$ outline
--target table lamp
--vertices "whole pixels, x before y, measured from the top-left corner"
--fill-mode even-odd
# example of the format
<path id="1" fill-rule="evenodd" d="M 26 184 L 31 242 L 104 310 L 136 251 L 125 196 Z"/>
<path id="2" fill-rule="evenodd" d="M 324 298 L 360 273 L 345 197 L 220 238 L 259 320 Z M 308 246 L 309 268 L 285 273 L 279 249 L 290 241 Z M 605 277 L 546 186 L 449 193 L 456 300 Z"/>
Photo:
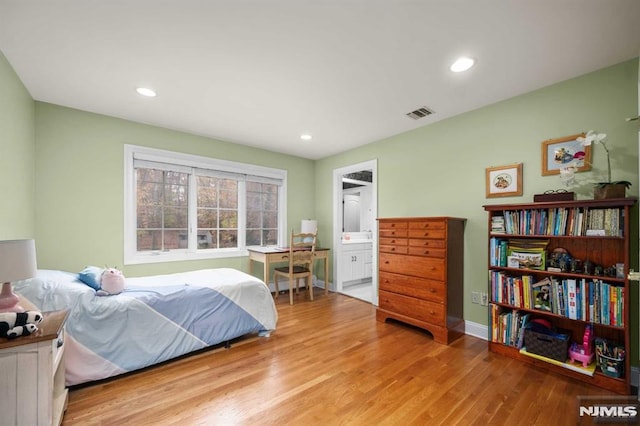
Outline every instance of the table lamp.
<path id="1" fill-rule="evenodd" d="M 26 240 L 10 240 L 0 241 L 0 283 L 2 283 L 2 287 L 0 291 L 0 312 L 24 312 L 24 309 L 18 304 L 19 298 L 12 290 L 11 282 L 35 277 L 37 271 L 35 242 L 31 239 Z"/>
<path id="2" fill-rule="evenodd" d="M 317 234 L 317 220 L 306 219 L 305 221 L 304 218 L 301 222 L 301 233 L 304 233 Z M 305 242 L 309 242 L 313 241 L 313 238 L 307 238 L 303 241 Z"/>

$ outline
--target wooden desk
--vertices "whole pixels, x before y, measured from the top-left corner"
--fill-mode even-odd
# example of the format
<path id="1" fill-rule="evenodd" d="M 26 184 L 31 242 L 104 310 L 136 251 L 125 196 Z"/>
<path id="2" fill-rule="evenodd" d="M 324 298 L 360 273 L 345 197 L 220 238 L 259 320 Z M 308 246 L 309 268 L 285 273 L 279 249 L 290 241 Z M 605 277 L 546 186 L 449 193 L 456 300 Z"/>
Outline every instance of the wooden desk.
<path id="1" fill-rule="evenodd" d="M 249 256 L 249 270 L 251 273 L 253 262 L 259 262 L 263 264 L 264 278 L 265 283 L 268 285 L 270 280 L 270 265 L 273 263 L 277 263 L 288 262 L 288 258 L 289 250 L 285 248 L 271 247 L 254 247 L 248 248 Z M 320 259 L 324 260 L 324 289 L 326 295 L 328 293 L 329 259 L 330 248 L 316 248 L 315 255 L 316 259 Z"/>

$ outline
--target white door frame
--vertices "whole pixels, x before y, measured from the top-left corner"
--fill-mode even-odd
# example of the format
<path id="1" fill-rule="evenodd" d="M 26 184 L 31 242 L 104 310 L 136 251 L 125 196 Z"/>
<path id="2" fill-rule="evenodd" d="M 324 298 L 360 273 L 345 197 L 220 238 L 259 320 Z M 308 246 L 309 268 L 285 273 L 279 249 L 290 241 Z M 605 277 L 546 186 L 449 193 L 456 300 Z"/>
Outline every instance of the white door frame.
<path id="1" fill-rule="evenodd" d="M 333 266 L 333 281 L 335 284 L 335 291 L 342 292 L 342 282 L 339 276 L 341 252 L 341 241 L 343 224 L 342 209 L 342 178 L 344 174 L 356 172 L 364 170 L 372 170 L 372 210 L 373 217 L 378 218 L 377 210 L 378 208 L 377 197 L 378 193 L 377 188 L 377 159 L 371 160 L 339 168 L 333 170 Z M 372 304 L 378 306 L 378 260 L 377 256 L 378 246 L 378 234 L 377 225 L 372 228 L 372 247 L 373 253 L 372 272 Z"/>

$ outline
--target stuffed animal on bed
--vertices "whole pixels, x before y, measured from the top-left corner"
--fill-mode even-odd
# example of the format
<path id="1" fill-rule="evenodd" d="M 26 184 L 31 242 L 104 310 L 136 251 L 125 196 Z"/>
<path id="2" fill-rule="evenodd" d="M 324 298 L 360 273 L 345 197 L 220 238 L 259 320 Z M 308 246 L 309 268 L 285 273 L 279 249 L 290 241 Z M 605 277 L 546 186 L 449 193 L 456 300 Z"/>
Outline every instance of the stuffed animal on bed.
<path id="1" fill-rule="evenodd" d="M 120 293 L 124 290 L 125 280 L 124 276 L 121 271 L 115 268 L 108 268 L 103 271 L 101 277 L 100 284 L 101 288 L 96 293 L 96 295 L 101 296 L 115 295 Z"/>
<path id="2" fill-rule="evenodd" d="M 37 326 L 43 319 L 42 313 L 37 311 L 28 311 L 19 313 L 13 312 L 6 312 L 0 313 L 0 337 L 11 339 L 25 335 L 29 335 L 38 330 Z"/>

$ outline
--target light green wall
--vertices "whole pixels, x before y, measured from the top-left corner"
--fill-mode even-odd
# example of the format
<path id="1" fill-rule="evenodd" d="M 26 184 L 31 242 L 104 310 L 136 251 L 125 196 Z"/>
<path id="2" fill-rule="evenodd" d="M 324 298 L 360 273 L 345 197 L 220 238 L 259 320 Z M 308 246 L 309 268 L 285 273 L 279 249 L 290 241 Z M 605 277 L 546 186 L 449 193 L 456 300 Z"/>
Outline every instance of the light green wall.
<path id="1" fill-rule="evenodd" d="M 612 154 L 613 179 L 634 182 L 628 196 L 638 196 L 638 124 L 625 122 L 625 118 L 638 115 L 638 60 L 636 59 L 609 68 L 567 81 L 377 142 L 316 162 L 316 192 L 317 218 L 322 225 L 322 232 L 331 232 L 333 204 L 331 182 L 333 169 L 376 158 L 378 162 L 378 216 L 383 217 L 410 216 L 450 216 L 467 218 L 465 233 L 464 303 L 465 319 L 487 325 L 487 308 L 471 303 L 471 291 L 487 291 L 487 216 L 482 207 L 486 204 L 531 202 L 534 194 L 562 187 L 558 176 L 541 176 L 541 142 L 591 129 L 607 133 Z M 485 194 L 485 167 L 523 162 L 523 196 L 486 199 Z M 591 182 L 601 181 L 606 172 L 606 157 L 601 146 L 594 146 L 593 171 L 579 174 L 580 187 L 574 189 L 580 198 L 593 198 Z"/>
<path id="2" fill-rule="evenodd" d="M 34 193 L 35 184 L 34 161 L 35 146 L 34 125 L 35 114 L 34 105 L 31 97 L 2 53 L 0 53 L 0 240 L 11 239 L 33 238 L 35 234 L 34 221 L 35 214 Z"/>
<path id="3" fill-rule="evenodd" d="M 314 197 L 314 162 L 309 160 L 128 121 L 40 102 L 36 102 L 36 204 L 36 231 L 39 250 L 39 267 L 76 271 L 87 265 L 108 265 L 122 267 L 125 275 L 132 276 L 177 272 L 197 268 L 232 267 L 248 271 L 248 257 L 142 265 L 123 266 L 123 171 L 124 144 L 132 144 L 288 170 L 288 228 L 299 226 L 300 219 L 312 216 L 315 210 Z"/>

